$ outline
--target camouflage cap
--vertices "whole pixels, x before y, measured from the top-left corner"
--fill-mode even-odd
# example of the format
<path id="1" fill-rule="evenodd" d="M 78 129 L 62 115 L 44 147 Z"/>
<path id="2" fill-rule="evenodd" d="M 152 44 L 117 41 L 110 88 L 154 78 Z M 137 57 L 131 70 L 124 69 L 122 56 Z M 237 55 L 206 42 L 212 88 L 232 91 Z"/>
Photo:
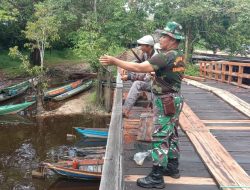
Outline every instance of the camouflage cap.
<path id="1" fill-rule="evenodd" d="M 181 33 L 182 27 L 181 25 L 175 22 L 168 22 L 162 33 L 163 34 L 169 35 L 171 37 L 178 40 L 184 40 L 185 38 Z"/>

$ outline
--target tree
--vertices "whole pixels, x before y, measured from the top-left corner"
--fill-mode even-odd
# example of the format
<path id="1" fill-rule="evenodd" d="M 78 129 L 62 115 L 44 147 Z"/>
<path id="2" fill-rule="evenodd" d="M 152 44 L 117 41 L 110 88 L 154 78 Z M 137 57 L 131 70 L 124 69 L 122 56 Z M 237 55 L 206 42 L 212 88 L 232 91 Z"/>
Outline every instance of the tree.
<path id="1" fill-rule="evenodd" d="M 192 54 L 194 44 L 199 41 L 201 37 L 201 33 L 203 33 L 205 29 L 206 23 L 212 23 L 212 18 L 213 14 L 218 10 L 214 5 L 213 1 L 209 0 L 202 1 L 200 0 L 178 0 L 174 1 L 168 0 L 162 0 L 157 3 L 155 8 L 156 12 L 155 18 L 157 23 L 160 23 L 165 25 L 167 21 L 175 21 L 181 24 L 183 28 L 185 35 L 185 57 L 187 62 L 189 55 Z M 165 24 L 161 21 L 165 19 Z"/>
<path id="2" fill-rule="evenodd" d="M 36 98 L 37 102 L 37 113 L 39 114 L 43 112 L 44 111 L 43 104 L 43 90 L 46 88 L 47 84 L 47 79 L 45 74 L 46 72 L 46 70 L 42 69 L 41 66 L 31 66 L 30 62 L 29 61 L 28 56 L 23 55 L 20 51 L 19 51 L 17 46 L 14 47 L 9 49 L 9 54 L 11 57 L 20 59 L 22 62 L 21 66 L 27 74 L 33 78 L 32 83 L 32 87 L 35 93 Z"/>
<path id="3" fill-rule="evenodd" d="M 4 7 L 3 9 L 10 17 L 11 15 L 11 19 L 5 20 L 7 19 L 0 21 L 0 46 L 7 49 L 8 48 L 17 45 L 21 47 L 24 46 L 22 45 L 28 41 L 25 38 L 25 37 L 21 31 L 25 29 L 26 24 L 28 20 L 30 20 L 33 14 L 34 10 L 34 3 L 37 1 L 31 0 L 12 0 L 14 1 L 6 0 L 0 0 L 0 7 Z"/>
<path id="4" fill-rule="evenodd" d="M 76 33 L 75 37 L 72 38 L 74 43 L 74 49 L 76 54 L 84 59 L 89 62 L 94 70 L 97 70 L 100 64 L 98 60 L 99 56 L 106 53 L 110 53 L 112 54 L 122 49 L 121 47 L 128 47 L 132 45 L 130 44 L 135 44 L 137 39 L 146 34 L 152 33 L 154 26 L 153 21 L 147 19 L 148 15 L 147 11 L 147 1 L 139 1 L 144 3 L 134 4 L 127 4 L 122 0 L 107 0 L 105 1 L 95 1 L 93 5 L 95 8 L 85 13 L 84 22 L 81 28 Z"/>
<path id="5" fill-rule="evenodd" d="M 159 0 L 155 2 L 154 12 L 155 10 L 155 20 L 158 26 L 164 27 L 162 20 L 168 21 L 173 20 L 180 23 L 183 27 L 186 39 L 185 42 L 185 58 L 192 54 L 194 45 L 201 40 L 205 41 L 205 46 L 209 49 L 221 48 L 220 49 L 228 48 L 232 50 L 240 49 L 241 46 L 249 40 L 249 20 L 250 15 L 249 0 L 178 0 L 174 1 L 168 0 Z"/>
<path id="6" fill-rule="evenodd" d="M 0 24 L 5 23 L 8 21 L 11 21 L 16 20 L 16 16 L 18 15 L 18 10 L 12 6 L 9 2 L 4 0 L 0 0 Z"/>
<path id="7" fill-rule="evenodd" d="M 245 48 L 250 45 L 250 30 L 249 32 L 250 24 L 250 5 L 248 0 L 237 0 L 232 2 L 235 3 L 233 7 L 227 11 L 227 14 L 231 16 L 232 20 L 232 22 L 228 28 L 227 32 L 227 36 L 228 36 L 225 40 L 226 45 L 225 47 L 230 49 L 230 50 L 232 54 L 236 54 L 240 53 L 241 54 L 246 55 Z"/>
<path id="8" fill-rule="evenodd" d="M 44 56 L 45 48 L 49 47 L 51 42 L 55 41 L 55 40 L 59 39 L 58 30 L 58 29 L 60 25 L 60 21 L 57 20 L 55 15 L 53 15 L 53 7 L 49 5 L 51 4 L 46 2 L 36 4 L 35 7 L 34 21 L 32 23 L 31 21 L 27 22 L 26 29 L 24 32 L 26 36 L 26 38 L 32 41 L 32 48 L 38 48 L 40 52 L 41 62 L 41 67 L 43 70 L 44 64 Z"/>

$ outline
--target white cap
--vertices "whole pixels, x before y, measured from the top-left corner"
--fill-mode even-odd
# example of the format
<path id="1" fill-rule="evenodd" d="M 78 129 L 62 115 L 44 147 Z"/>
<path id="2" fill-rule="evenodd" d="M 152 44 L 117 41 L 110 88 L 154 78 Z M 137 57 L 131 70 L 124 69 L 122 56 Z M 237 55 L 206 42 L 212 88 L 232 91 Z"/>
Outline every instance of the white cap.
<path id="1" fill-rule="evenodd" d="M 160 50 L 161 49 L 160 44 L 161 43 L 155 43 L 154 45 L 154 49 L 155 49 L 158 50 L 156 49 Z"/>
<path id="2" fill-rule="evenodd" d="M 148 35 L 144 36 L 138 40 L 137 41 L 138 44 L 149 45 L 154 46 L 154 40 L 152 36 L 151 35 Z"/>

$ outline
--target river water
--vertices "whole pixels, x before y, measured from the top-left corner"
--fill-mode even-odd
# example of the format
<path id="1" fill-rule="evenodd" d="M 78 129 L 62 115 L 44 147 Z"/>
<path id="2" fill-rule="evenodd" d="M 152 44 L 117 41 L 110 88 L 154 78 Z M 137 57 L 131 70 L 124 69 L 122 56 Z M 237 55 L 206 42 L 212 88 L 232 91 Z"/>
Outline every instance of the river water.
<path id="1" fill-rule="evenodd" d="M 80 146 L 96 146 L 105 144 L 105 142 L 97 141 L 97 139 L 83 138 L 77 135 L 76 139 L 70 141 L 66 139 L 67 134 L 76 134 L 73 127 L 85 127 L 106 128 L 109 122 L 110 118 L 90 115 L 68 116 L 67 117 L 49 118 L 38 122 L 32 119 L 23 117 L 16 115 L 12 115 L 10 116 L 0 116 L 0 189 L 3 190 L 69 190 L 97 190 L 99 187 L 99 182 L 67 180 L 58 178 L 58 175 L 50 175 L 45 179 L 40 179 L 32 178 L 31 174 L 32 170 L 36 169 L 39 163 L 45 160 L 52 160 L 59 155 L 64 153 L 64 151 L 71 147 Z"/>

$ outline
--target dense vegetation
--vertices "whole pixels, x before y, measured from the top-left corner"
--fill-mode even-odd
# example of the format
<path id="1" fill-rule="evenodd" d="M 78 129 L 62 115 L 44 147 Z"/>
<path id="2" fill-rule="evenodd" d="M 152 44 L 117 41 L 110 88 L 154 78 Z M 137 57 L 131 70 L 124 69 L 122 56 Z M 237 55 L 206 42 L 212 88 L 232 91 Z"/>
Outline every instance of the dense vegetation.
<path id="1" fill-rule="evenodd" d="M 67 48 L 71 48 L 75 54 L 90 63 L 93 69 L 97 69 L 99 65 L 97 60 L 100 55 L 105 53 L 114 54 L 133 45 L 138 38 L 144 35 L 152 33 L 158 28 L 163 28 L 167 21 L 175 21 L 182 24 L 186 38 L 184 46 L 185 52 L 187 56 L 192 53 L 194 46 L 198 45 L 213 50 L 216 48 L 229 50 L 233 53 L 239 52 L 250 44 L 250 5 L 249 0 L 56 0 L 0 0 L 0 51 L 16 46 L 20 48 L 28 47 L 31 49 L 38 48 L 43 59 L 45 49 L 50 48 L 61 50 Z"/>

